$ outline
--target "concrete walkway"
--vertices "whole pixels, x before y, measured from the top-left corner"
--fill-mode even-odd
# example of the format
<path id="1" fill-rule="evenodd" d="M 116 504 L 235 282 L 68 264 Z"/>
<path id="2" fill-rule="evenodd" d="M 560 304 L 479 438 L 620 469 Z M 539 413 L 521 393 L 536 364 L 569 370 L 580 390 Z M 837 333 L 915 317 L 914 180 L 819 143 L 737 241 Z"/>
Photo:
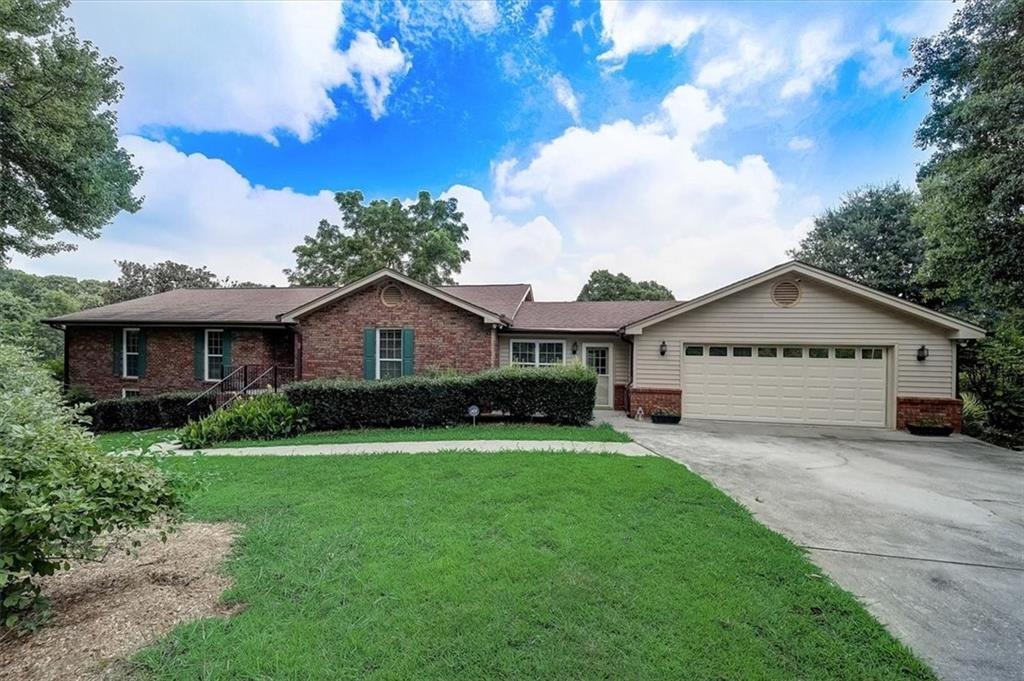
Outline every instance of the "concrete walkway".
<path id="1" fill-rule="evenodd" d="M 304 456 L 327 455 L 360 455 L 390 453 L 404 453 L 415 454 L 448 451 L 477 451 L 482 452 L 521 451 L 564 451 L 615 454 L 630 456 L 654 456 L 653 452 L 636 443 L 541 440 L 447 440 L 449 441 L 379 442 L 340 444 L 317 444 L 226 448 L 213 448 L 202 450 L 177 449 L 176 454 L 188 457 L 199 452 L 212 456 Z"/>

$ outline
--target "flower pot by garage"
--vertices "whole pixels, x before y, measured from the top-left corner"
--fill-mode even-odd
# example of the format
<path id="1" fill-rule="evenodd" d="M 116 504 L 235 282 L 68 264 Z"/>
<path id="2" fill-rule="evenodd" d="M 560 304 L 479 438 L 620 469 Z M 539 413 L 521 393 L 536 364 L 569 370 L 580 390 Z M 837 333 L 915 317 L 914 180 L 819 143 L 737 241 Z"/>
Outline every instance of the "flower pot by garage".
<path id="1" fill-rule="evenodd" d="M 945 436 L 949 436 L 954 431 L 953 426 L 943 425 L 908 424 L 907 428 L 911 434 L 922 436 L 930 436 L 934 437 Z"/>
<path id="2" fill-rule="evenodd" d="M 651 419 L 652 423 L 663 424 L 678 424 L 681 418 L 679 415 L 659 414 L 652 414 Z"/>

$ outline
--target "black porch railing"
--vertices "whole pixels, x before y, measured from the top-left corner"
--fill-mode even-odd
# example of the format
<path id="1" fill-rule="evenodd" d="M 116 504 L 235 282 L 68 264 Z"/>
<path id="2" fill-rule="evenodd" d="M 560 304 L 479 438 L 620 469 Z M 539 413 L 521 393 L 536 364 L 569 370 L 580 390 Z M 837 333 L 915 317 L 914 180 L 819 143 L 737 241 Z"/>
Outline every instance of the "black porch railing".
<path id="1" fill-rule="evenodd" d="M 295 375 L 294 366 L 245 364 L 235 367 L 224 367 L 224 377 L 208 388 L 188 404 L 191 404 L 211 395 L 214 399 L 215 407 L 219 409 L 242 397 L 271 392 L 277 392 L 280 388 L 294 380 Z"/>

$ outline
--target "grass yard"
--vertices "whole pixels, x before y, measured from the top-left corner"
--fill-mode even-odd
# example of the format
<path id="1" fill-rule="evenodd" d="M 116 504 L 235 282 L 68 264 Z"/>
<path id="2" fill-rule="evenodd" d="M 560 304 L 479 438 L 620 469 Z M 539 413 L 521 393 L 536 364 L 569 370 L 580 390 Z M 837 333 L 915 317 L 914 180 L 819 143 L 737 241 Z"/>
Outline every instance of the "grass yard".
<path id="1" fill-rule="evenodd" d="M 273 440 L 243 440 L 217 444 L 212 447 L 242 447 L 307 444 L 334 444 L 376 442 L 435 441 L 454 440 L 568 440 L 606 442 L 630 442 L 629 436 L 616 430 L 606 423 L 596 426 L 561 426 L 545 424 L 481 424 L 431 428 L 380 428 L 306 433 L 292 438 Z M 108 451 L 130 448 L 145 448 L 157 442 L 169 441 L 175 438 L 175 430 L 150 430 L 137 433 L 122 432 L 97 435 L 97 441 Z"/>
<path id="2" fill-rule="evenodd" d="M 932 672 L 896 641 L 849 595 L 832 585 L 791 543 L 755 522 L 745 510 L 686 468 L 661 458 L 522 452 L 497 455 L 455 453 L 345 457 L 175 459 L 165 464 L 205 473 L 211 480 L 193 509 L 198 519 L 236 521 L 245 527 L 228 568 L 236 583 L 225 598 L 247 604 L 244 612 L 226 620 L 213 619 L 187 624 L 136 657 L 137 672 L 160 679 L 523 678 L 576 679 L 933 679 Z"/>

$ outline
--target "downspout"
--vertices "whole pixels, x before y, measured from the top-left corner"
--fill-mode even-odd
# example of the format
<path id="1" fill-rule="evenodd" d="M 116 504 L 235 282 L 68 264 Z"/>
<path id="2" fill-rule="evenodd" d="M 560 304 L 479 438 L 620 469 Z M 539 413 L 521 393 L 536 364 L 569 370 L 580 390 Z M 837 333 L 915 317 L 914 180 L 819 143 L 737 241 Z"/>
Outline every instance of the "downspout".
<path id="1" fill-rule="evenodd" d="M 302 334 L 296 326 L 293 330 L 293 348 L 294 380 L 298 381 L 302 380 L 303 374 L 303 353 Z"/>
<path id="2" fill-rule="evenodd" d="M 491 368 L 498 368 L 498 355 L 497 324 L 491 324 L 491 336 L 490 340 L 491 344 Z"/>
<path id="3" fill-rule="evenodd" d="M 635 350 L 634 342 L 631 336 L 626 335 L 623 328 L 618 331 L 618 335 L 629 347 L 629 358 L 630 378 L 625 387 L 625 409 L 627 416 L 630 414 L 631 398 L 631 389 L 634 382 L 635 372 L 634 354 Z"/>

